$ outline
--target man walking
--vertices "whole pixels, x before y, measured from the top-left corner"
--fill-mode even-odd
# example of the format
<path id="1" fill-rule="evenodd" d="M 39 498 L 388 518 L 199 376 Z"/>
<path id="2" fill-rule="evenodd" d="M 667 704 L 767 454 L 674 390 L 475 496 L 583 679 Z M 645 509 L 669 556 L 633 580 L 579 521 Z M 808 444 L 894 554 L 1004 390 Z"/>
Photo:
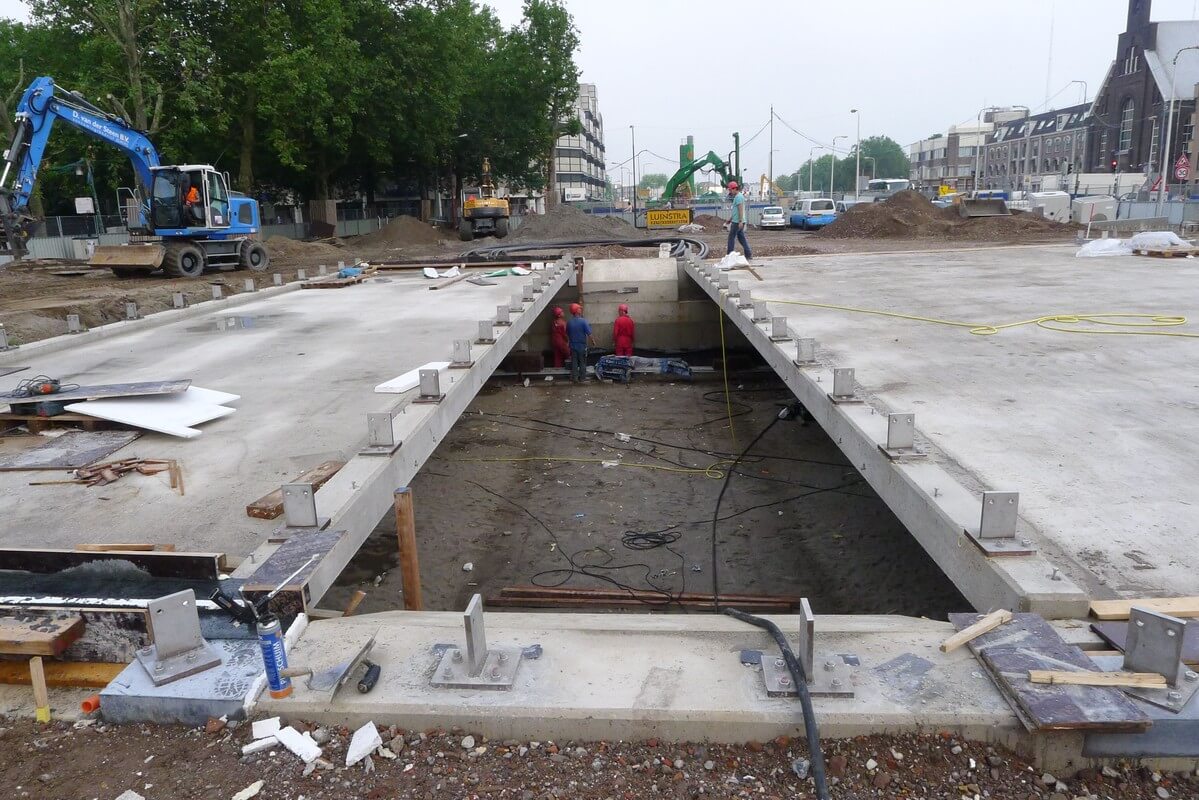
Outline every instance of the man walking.
<path id="1" fill-rule="evenodd" d="M 732 198 L 732 215 L 729 230 L 726 254 L 732 254 L 735 249 L 735 242 L 739 241 L 742 247 L 746 261 L 752 261 L 752 252 L 745 233 L 748 221 L 748 207 L 744 194 L 736 181 L 730 181 L 727 186 Z"/>
<path id="2" fill-rule="evenodd" d="M 614 320 L 613 329 L 614 353 L 617 356 L 633 356 L 633 349 L 635 325 L 629 314 L 629 308 L 627 304 L 619 304 L 618 309 L 618 317 Z"/>
<path id="3" fill-rule="evenodd" d="M 570 348 L 571 380 L 576 383 L 586 382 L 587 358 L 588 343 L 594 344 L 591 327 L 584 317 L 581 305 L 576 303 L 570 305 L 571 318 L 566 325 Z"/>

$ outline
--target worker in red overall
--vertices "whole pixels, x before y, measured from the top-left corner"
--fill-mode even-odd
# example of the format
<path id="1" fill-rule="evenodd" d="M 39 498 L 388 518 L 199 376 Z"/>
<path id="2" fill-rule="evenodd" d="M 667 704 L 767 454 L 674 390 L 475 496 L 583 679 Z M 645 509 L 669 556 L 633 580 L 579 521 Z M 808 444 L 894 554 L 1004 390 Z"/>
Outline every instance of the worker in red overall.
<path id="1" fill-rule="evenodd" d="M 627 304 L 620 304 L 618 308 L 618 315 L 614 322 L 613 329 L 613 338 L 616 356 L 633 356 L 635 322 L 629 317 L 629 308 Z"/>
<path id="2" fill-rule="evenodd" d="M 563 309 L 559 307 L 554 307 L 551 335 L 551 341 L 554 354 L 554 368 L 563 368 L 570 354 L 570 349 Z"/>

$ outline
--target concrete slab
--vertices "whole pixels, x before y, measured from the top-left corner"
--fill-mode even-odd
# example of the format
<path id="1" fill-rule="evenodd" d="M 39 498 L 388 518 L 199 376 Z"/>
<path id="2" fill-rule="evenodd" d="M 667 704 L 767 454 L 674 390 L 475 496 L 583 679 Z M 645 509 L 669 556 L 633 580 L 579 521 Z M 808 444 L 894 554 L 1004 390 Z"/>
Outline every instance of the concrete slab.
<path id="1" fill-rule="evenodd" d="M 22 352 L 32 371 L 90 384 L 184 376 L 200 385 L 241 395 L 235 415 L 206 424 L 203 437 L 184 441 L 149 433 L 120 455 L 180 460 L 185 478 L 185 497 L 170 489 L 164 476 L 130 476 L 101 490 L 72 485 L 30 487 L 28 473 L 0 473 L 0 545 L 70 547 L 81 542 L 128 541 L 173 542 L 181 549 L 249 554 L 279 523 L 246 517 L 244 506 L 314 465 L 329 459 L 349 460 L 367 439 L 366 414 L 405 405 L 411 398 L 373 394 L 373 386 L 435 358 L 450 356 L 454 339 L 476 337 L 479 320 L 494 317 L 495 308 L 522 285 L 519 277 L 495 279 L 496 286 L 480 287 L 463 282 L 437 292 L 428 291 L 429 282 L 418 276 L 388 276 L 336 291 L 281 291 L 231 309 L 219 308 L 148 327 L 131 323 L 124 334 L 94 338 L 64 349 L 34 347 Z M 516 331 L 501 337 L 505 353 L 521 337 Z M 11 389 L 21 374 L 0 378 L 0 391 Z"/>
<path id="2" fill-rule="evenodd" d="M 868 403 L 857 412 L 861 429 L 869 430 L 870 411 L 914 412 L 919 441 L 932 450 L 927 464 L 901 467 L 887 476 L 867 476 L 873 485 L 902 479 L 933 489 L 921 472 L 944 470 L 971 493 L 962 499 L 942 489 L 936 505 L 940 514 L 978 524 L 977 492 L 985 488 L 1020 491 L 1021 534 L 1030 536 L 1046 559 L 1091 596 L 1195 593 L 1199 562 L 1199 513 L 1190 496 L 1199 478 L 1199 384 L 1192 377 L 1199 341 L 1192 337 L 1064 334 L 1029 324 L 988 336 L 972 335 L 968 329 L 776 302 L 797 301 L 844 305 L 981 324 L 1002 324 L 1056 314 L 1119 312 L 1180 315 L 1199 321 L 1199 263 L 1138 258 L 1076 259 L 1071 245 L 929 253 L 875 254 L 772 259 L 756 266 L 764 280 L 754 286 L 755 297 L 770 300 L 771 314 L 787 316 L 795 336 L 816 338 L 821 364 L 852 368 Z M 998 569 L 1023 586 L 1017 572 L 1036 560 L 1016 558 Z M 950 575 L 960 587 L 975 580 L 961 562 Z M 1188 325 L 1156 332 L 1199 334 L 1199 328 Z M 801 370 L 817 380 L 826 369 Z M 885 440 L 885 425 L 869 435 Z M 790 342 L 775 350 L 794 352 Z"/>

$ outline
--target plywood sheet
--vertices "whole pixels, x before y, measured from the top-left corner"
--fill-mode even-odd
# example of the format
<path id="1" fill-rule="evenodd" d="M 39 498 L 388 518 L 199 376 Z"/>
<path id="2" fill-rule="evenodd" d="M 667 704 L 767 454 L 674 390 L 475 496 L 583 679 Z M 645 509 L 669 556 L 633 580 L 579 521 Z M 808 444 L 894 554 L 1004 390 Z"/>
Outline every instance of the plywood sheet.
<path id="1" fill-rule="evenodd" d="M 192 426 L 233 414 L 236 409 L 223 405 L 241 398 L 237 395 L 191 386 L 184 392 L 172 395 L 87 401 L 66 406 L 66 410 L 183 438 L 194 438 L 200 435 L 200 431 Z"/>
<path id="2" fill-rule="evenodd" d="M 96 399 L 126 397 L 167 395 L 184 392 L 191 384 L 191 380 L 162 381 L 83 386 L 49 395 L 41 395 L 33 397 L 19 397 L 12 393 L 0 394 L 0 402 L 16 403 L 49 400 L 61 402 Z"/>
<path id="3" fill-rule="evenodd" d="M 135 431 L 72 431 L 22 451 L 0 456 L 0 471 L 63 469 L 71 469 L 86 466 L 101 460 L 136 440 L 141 434 Z"/>
<path id="4" fill-rule="evenodd" d="M 1011 622 L 972 640 L 969 646 L 986 668 L 1021 721 L 1030 732 L 1077 730 L 1113 732 L 1147 730 L 1151 720 L 1120 689 L 1109 687 L 1034 684 L 1029 681 L 1029 669 L 1046 670 L 1068 669 L 1097 671 L 1094 665 L 1076 646 L 1066 644 L 1046 621 L 1036 614 L 1016 614 Z M 980 614 L 950 614 L 950 621 L 959 631 L 979 620 Z"/>
<path id="5" fill-rule="evenodd" d="M 8 655 L 42 656 L 57 657 L 82 636 L 84 629 L 84 620 L 78 613 L 59 612 L 14 611 L 0 613 L 0 653 Z"/>

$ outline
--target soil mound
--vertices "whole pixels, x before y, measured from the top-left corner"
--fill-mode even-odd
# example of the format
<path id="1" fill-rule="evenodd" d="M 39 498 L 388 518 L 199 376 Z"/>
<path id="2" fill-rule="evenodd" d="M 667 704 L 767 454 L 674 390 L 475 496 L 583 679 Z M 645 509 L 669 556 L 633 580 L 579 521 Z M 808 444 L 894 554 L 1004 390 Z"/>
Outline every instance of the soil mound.
<path id="1" fill-rule="evenodd" d="M 719 233 L 723 231 L 726 221 L 712 214 L 699 214 L 694 216 L 692 222 L 703 227 L 704 231 L 710 233 Z"/>
<path id="2" fill-rule="evenodd" d="M 594 216 L 569 205 L 559 205 L 547 214 L 525 216 L 510 238 L 523 241 L 577 240 L 607 238 L 611 239 L 639 237 L 643 234 L 619 217 Z"/>
<path id="3" fill-rule="evenodd" d="M 1009 216 L 963 219 L 955 207 L 939 208 L 917 191 L 903 191 L 881 202 L 856 204 L 814 235 L 834 239 L 866 238 L 897 239 L 951 239 L 987 241 L 1054 238 L 1074 235 L 1074 225 L 1060 223 L 1016 210 Z"/>
<path id="4" fill-rule="evenodd" d="M 354 241 L 355 245 L 366 248 L 387 249 L 417 245 L 436 244 L 447 237 L 444 232 L 412 216 L 402 215 L 395 218 L 378 230 L 356 237 Z"/>
<path id="5" fill-rule="evenodd" d="M 268 238 L 265 243 L 271 259 L 287 260 L 292 259 L 320 258 L 325 257 L 330 258 L 345 257 L 344 251 L 334 245 L 324 242 L 307 242 L 276 235 Z"/>

